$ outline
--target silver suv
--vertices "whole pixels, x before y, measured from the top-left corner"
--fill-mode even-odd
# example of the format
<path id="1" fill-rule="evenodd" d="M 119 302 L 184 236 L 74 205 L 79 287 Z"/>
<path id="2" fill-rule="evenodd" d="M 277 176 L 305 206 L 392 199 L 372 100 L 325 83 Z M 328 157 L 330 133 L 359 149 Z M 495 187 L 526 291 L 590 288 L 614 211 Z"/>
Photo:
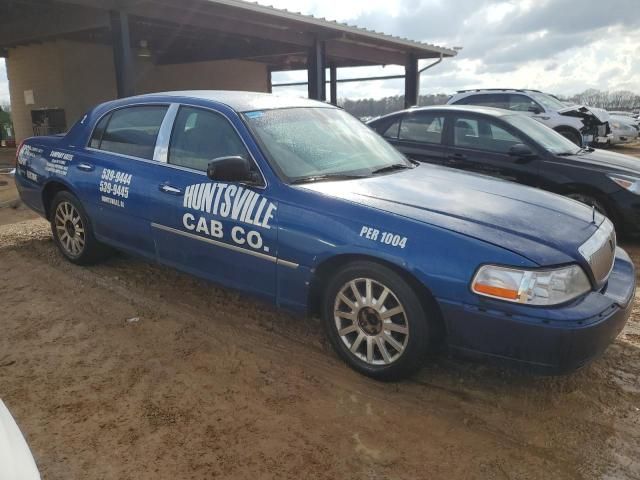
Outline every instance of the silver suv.
<path id="1" fill-rule="evenodd" d="M 577 145 L 582 146 L 592 143 L 608 143 L 610 131 L 608 122 L 609 114 L 604 110 L 581 105 L 573 106 L 568 106 L 553 96 L 536 90 L 518 89 L 479 89 L 459 91 L 448 100 L 447 104 L 464 105 L 476 105 L 492 107 L 521 112 L 530 116 L 563 135 Z"/>

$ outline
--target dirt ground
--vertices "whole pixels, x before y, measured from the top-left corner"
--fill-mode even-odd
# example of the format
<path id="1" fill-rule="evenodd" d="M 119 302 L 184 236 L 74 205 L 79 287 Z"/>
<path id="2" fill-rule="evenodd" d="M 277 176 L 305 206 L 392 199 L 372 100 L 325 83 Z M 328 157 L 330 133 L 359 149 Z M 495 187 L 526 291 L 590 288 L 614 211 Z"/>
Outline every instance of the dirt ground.
<path id="1" fill-rule="evenodd" d="M 427 364 L 415 378 L 396 384 L 378 383 L 356 374 L 339 361 L 324 340 L 317 320 L 293 317 L 254 300 L 182 274 L 120 254 L 98 266 L 82 269 L 63 260 L 52 244 L 47 224 L 23 208 L 0 210 L 0 395 L 16 418 L 31 447 L 44 479 L 301 479 L 640 479 L 640 302 L 627 327 L 603 357 L 577 373 L 563 377 L 534 377 L 487 365 L 442 356 Z M 640 266 L 640 243 L 625 245 Z"/>

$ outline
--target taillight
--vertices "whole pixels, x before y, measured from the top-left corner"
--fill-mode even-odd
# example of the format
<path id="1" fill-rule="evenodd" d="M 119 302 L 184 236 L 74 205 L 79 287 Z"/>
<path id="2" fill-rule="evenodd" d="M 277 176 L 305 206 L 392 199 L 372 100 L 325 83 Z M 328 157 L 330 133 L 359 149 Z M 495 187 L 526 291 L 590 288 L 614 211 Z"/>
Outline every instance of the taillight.
<path id="1" fill-rule="evenodd" d="M 22 140 L 20 144 L 16 151 L 15 166 L 16 170 L 18 167 L 18 161 L 20 153 L 21 150 L 24 144 L 25 140 Z"/>

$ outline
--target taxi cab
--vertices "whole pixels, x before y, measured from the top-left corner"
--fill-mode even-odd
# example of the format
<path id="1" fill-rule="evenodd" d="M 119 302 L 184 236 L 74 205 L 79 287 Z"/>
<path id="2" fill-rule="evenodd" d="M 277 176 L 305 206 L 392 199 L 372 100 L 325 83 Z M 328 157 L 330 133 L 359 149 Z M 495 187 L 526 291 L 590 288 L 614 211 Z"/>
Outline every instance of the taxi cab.
<path id="1" fill-rule="evenodd" d="M 255 93 L 208 91 L 154 93 L 105 103 L 91 110 L 65 135 L 29 138 L 18 148 L 15 180 L 23 201 L 50 221 L 54 241 L 68 261 L 83 265 L 101 260 L 115 247 L 273 302 L 280 307 L 320 316 L 330 343 L 344 360 L 358 372 L 380 379 L 398 379 L 420 368 L 426 354 L 441 345 L 466 354 L 487 356 L 548 373 L 570 372 L 602 353 L 621 330 L 631 311 L 635 285 L 634 267 L 627 254 L 617 246 L 613 224 L 598 212 L 572 200 L 505 181 L 431 165 L 412 163 L 366 126 L 342 110 L 320 102 Z"/>

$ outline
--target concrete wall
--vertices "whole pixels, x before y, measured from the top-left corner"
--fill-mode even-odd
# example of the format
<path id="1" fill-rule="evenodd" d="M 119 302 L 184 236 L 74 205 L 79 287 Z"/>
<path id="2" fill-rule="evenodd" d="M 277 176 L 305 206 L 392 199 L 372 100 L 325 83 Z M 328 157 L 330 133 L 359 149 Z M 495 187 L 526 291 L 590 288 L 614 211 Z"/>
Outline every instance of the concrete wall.
<path id="1" fill-rule="evenodd" d="M 6 62 L 16 139 L 18 142 L 33 134 L 30 110 L 44 108 L 61 108 L 65 110 L 67 126 L 71 127 L 86 111 L 96 104 L 116 98 L 116 86 L 112 51 L 109 46 L 63 41 L 52 41 L 43 43 L 10 49 Z M 156 66 L 146 59 L 136 59 L 136 93 L 145 93 L 170 90 L 211 89 L 245 90 L 266 92 L 268 87 L 268 72 L 266 66 L 260 63 L 234 60 L 205 62 L 164 66 Z M 26 105 L 24 95 L 25 90 L 33 90 L 34 105 Z"/>

